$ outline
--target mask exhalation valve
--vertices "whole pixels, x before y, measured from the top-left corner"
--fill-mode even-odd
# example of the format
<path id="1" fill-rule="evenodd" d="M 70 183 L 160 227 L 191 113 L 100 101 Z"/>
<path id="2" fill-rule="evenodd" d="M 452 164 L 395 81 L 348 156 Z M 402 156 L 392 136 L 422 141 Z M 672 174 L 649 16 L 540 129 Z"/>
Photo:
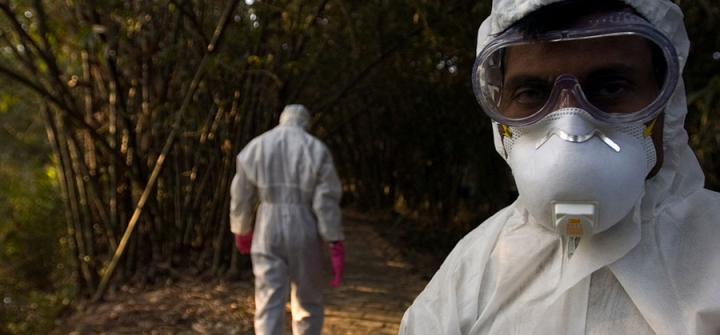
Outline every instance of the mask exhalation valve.
<path id="1" fill-rule="evenodd" d="M 553 201 L 551 204 L 554 223 L 558 234 L 570 237 L 592 236 L 595 225 L 597 221 L 598 203 L 594 201 L 581 202 L 575 201 L 571 202 Z"/>

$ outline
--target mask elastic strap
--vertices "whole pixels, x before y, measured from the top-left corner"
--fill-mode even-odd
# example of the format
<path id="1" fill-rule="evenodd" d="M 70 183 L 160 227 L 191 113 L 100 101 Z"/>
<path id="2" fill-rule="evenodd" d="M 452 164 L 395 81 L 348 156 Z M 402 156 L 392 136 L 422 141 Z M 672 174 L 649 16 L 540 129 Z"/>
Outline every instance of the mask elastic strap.
<path id="1" fill-rule="evenodd" d="M 512 131 L 508 126 L 501 124 L 498 123 L 497 125 L 500 138 L 500 142 L 502 146 L 504 153 L 504 159 L 508 159 L 509 156 L 506 148 L 504 139 L 505 137 L 510 138 L 512 137 Z"/>
<path id="2" fill-rule="evenodd" d="M 644 137 L 648 137 L 652 135 L 653 133 L 656 122 L 659 116 L 656 116 L 650 124 L 644 129 L 643 134 Z"/>

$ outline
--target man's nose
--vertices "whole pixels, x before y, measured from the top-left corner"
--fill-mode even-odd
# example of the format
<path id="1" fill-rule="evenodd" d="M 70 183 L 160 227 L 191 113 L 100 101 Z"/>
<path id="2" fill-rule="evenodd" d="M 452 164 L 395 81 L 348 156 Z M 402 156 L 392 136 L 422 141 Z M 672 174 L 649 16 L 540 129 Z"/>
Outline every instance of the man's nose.
<path id="1" fill-rule="evenodd" d="M 553 110 L 557 110 L 565 108 L 575 108 L 579 107 L 577 99 L 574 92 L 571 89 L 565 88 L 560 93 L 556 103 Z"/>

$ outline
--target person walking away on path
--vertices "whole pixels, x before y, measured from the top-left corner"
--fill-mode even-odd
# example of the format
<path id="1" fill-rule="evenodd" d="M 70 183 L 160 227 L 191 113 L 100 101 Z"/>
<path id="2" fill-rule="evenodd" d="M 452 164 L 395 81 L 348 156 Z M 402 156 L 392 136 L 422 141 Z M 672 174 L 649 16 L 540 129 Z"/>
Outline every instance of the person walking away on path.
<path id="1" fill-rule="evenodd" d="M 704 177 L 682 124 L 688 109 L 681 74 L 690 46 L 679 7 L 668 0 L 493 0 L 491 16 L 479 28 L 477 60 L 471 77 L 476 97 L 493 122 L 495 146 L 511 168 L 519 194 L 517 201 L 488 219 L 460 241 L 402 319 L 400 335 L 555 334 L 720 334 L 720 194 L 704 189 Z"/>
<path id="2" fill-rule="evenodd" d="M 320 335 L 322 329 L 324 313 L 322 302 L 323 278 L 322 255 L 323 241 L 329 243 L 333 275 L 331 286 L 340 286 L 344 265 L 343 233 L 341 229 L 341 211 L 339 205 L 342 193 L 341 183 L 335 170 L 330 152 L 322 142 L 306 132 L 310 118 L 308 110 L 303 105 L 287 105 L 281 115 L 279 125 L 254 139 L 237 155 L 236 172 L 231 185 L 231 197 L 230 214 L 231 230 L 236 236 L 236 244 L 241 253 L 251 254 L 255 284 L 256 313 L 254 319 L 255 332 L 259 335 L 282 335 L 286 300 L 290 289 L 292 312 L 292 330 L 294 335 Z M 254 226 L 252 219 L 256 196 L 260 201 Z"/>

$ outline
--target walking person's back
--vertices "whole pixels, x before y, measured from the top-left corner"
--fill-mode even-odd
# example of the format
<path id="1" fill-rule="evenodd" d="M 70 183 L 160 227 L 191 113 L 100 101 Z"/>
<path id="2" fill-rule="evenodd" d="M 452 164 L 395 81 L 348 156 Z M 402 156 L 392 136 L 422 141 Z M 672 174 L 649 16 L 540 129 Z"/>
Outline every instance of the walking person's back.
<path id="1" fill-rule="evenodd" d="M 339 205 L 342 189 L 340 181 L 335 171 L 330 153 L 324 144 L 304 130 L 309 118 L 307 110 L 302 105 L 288 105 L 282 113 L 279 125 L 251 141 L 237 156 L 237 172 L 232 184 L 231 229 L 238 237 L 240 247 L 251 240 L 251 251 L 256 284 L 256 303 L 255 330 L 257 334 L 282 334 L 286 298 L 289 289 L 292 295 L 293 334 L 320 334 L 323 321 L 322 290 L 322 241 L 332 243 L 333 255 L 342 254 L 341 215 Z M 342 261 L 334 257 L 335 286 L 339 283 Z M 254 228 L 252 218 L 254 201 L 256 196 L 260 201 Z"/>

